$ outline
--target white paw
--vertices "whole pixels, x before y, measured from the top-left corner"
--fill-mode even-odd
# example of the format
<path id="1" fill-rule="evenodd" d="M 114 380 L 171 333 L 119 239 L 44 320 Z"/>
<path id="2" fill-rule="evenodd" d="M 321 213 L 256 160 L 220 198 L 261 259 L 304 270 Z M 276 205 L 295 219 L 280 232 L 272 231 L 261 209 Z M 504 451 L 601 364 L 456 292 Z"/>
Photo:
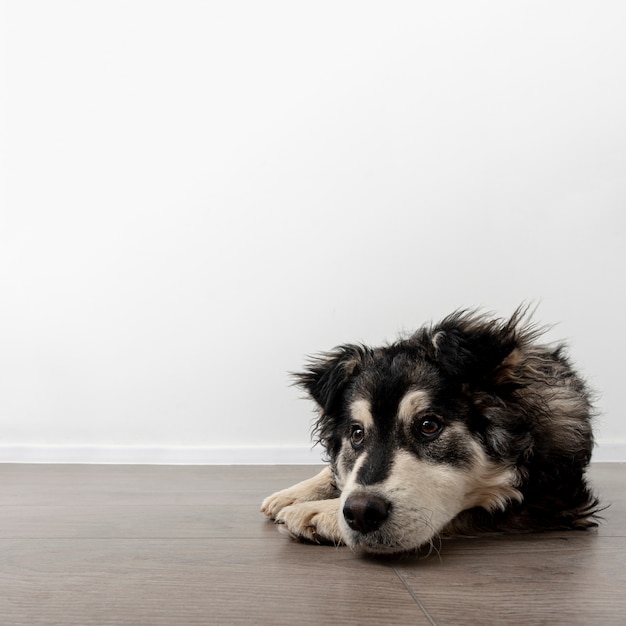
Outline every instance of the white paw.
<path id="1" fill-rule="evenodd" d="M 328 499 L 337 495 L 333 480 L 332 471 L 328 467 L 323 469 L 320 473 L 313 477 L 296 484 L 286 489 L 276 492 L 265 499 L 261 506 L 261 511 L 271 519 L 275 519 L 278 513 L 286 507 L 296 503 Z"/>
<path id="2" fill-rule="evenodd" d="M 277 515 L 282 509 L 302 500 L 303 496 L 302 490 L 296 484 L 295 486 L 276 492 L 265 499 L 261 506 L 261 511 L 271 519 L 275 519 Z"/>
<path id="3" fill-rule="evenodd" d="M 337 545 L 343 543 L 338 523 L 339 499 L 334 499 L 299 503 L 288 506 L 279 511 L 276 517 L 276 523 L 281 525 L 278 529 L 287 533 L 294 538 L 319 543 L 329 543 Z"/>

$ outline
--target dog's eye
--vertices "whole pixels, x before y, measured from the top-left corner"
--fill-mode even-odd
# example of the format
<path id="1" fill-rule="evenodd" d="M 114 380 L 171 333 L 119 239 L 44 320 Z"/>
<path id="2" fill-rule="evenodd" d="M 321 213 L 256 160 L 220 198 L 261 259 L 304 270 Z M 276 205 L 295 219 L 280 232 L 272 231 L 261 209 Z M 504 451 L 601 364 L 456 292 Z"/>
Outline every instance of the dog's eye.
<path id="1" fill-rule="evenodd" d="M 418 429 L 421 438 L 427 441 L 431 440 L 437 437 L 443 428 L 443 423 L 437 416 L 426 416 L 419 420 Z"/>
<path id="2" fill-rule="evenodd" d="M 350 440 L 351 444 L 355 449 L 360 447 L 363 443 L 365 438 L 365 432 L 362 426 L 358 424 L 352 424 L 350 431 Z"/>

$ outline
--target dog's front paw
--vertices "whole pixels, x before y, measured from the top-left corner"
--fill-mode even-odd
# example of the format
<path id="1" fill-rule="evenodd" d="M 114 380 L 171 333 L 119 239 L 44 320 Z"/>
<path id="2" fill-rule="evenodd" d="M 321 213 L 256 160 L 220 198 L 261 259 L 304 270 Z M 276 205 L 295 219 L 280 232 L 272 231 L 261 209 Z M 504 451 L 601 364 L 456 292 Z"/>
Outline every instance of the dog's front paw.
<path id="1" fill-rule="evenodd" d="M 331 498 L 336 494 L 336 487 L 334 486 L 332 472 L 329 468 L 325 468 L 317 475 L 294 485 L 286 489 L 276 492 L 265 499 L 261 506 L 261 511 L 271 519 L 275 519 L 278 513 L 286 507 L 296 503 L 320 500 Z"/>
<path id="2" fill-rule="evenodd" d="M 276 515 L 276 523 L 280 525 L 279 530 L 287 533 L 295 539 L 309 541 L 316 543 L 327 543 L 338 545 L 342 543 L 342 539 L 338 523 L 339 499 L 335 499 L 297 503 L 284 508 Z"/>
<path id="3" fill-rule="evenodd" d="M 271 519 L 275 519 L 281 510 L 301 500 L 302 496 L 301 491 L 297 485 L 292 487 L 279 491 L 265 498 L 261 506 L 261 511 Z"/>

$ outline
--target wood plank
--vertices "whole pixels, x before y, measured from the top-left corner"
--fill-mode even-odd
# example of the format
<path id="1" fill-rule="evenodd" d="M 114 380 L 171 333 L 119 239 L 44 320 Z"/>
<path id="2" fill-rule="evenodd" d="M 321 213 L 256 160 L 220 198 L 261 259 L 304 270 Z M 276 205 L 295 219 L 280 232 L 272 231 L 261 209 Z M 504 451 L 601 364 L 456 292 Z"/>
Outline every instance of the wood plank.
<path id="1" fill-rule="evenodd" d="M 0 540 L 0 612 L 3 622 L 15 626 L 109 624 L 125 625 L 248 624 L 430 624 L 391 568 L 355 558 L 348 550 L 298 544 L 275 535 L 273 540 L 82 540 L 78 539 L 18 540 Z"/>
<path id="2" fill-rule="evenodd" d="M 277 490 L 314 475 L 320 470 L 322 466 L 183 466 L 41 465 L 0 464 L 0 505 L 48 505 L 52 506 L 78 503 L 85 505 L 94 503 L 132 505 L 138 504 L 217 505 L 226 504 L 259 505 L 264 497 Z"/>
<path id="3" fill-rule="evenodd" d="M 626 620 L 626 539 L 600 536 L 594 533 L 575 532 L 556 537 L 549 534 L 491 538 L 445 542 L 439 558 L 398 563 L 396 569 L 436 623 L 525 624 L 623 624 Z"/>
<path id="4" fill-rule="evenodd" d="M 40 538 L 45 537 L 68 538 L 74 537 L 87 538 L 147 538 L 151 537 L 172 538 L 261 538 L 277 532 L 275 525 L 259 512 L 259 503 L 245 506 L 182 505 L 111 505 L 91 504 L 83 506 L 79 503 L 73 502 L 65 506 L 22 506 L 0 507 L 0 538 Z"/>

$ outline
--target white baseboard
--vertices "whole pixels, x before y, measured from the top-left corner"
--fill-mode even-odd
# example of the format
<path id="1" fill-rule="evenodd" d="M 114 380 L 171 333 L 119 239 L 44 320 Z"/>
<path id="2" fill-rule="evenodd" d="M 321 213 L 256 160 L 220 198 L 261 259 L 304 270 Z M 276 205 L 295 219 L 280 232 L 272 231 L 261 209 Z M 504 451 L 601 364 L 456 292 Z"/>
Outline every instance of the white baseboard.
<path id="1" fill-rule="evenodd" d="M 323 452 L 319 446 L 312 448 L 308 446 L 244 447 L 124 446 L 58 446 L 54 445 L 22 446 L 0 445 L 0 463 L 103 464 L 188 465 L 235 465 L 258 464 L 262 465 L 301 464 L 321 464 Z M 626 441 L 600 441 L 594 450 L 592 462 L 626 462 Z"/>
<path id="2" fill-rule="evenodd" d="M 196 447 L 174 446 L 169 447 L 147 446 L 20 446 L 0 445 L 0 463 L 102 464 L 193 465 L 298 464 L 318 464 L 322 462 L 322 451 L 320 447 L 300 446 L 251 447 Z"/>

